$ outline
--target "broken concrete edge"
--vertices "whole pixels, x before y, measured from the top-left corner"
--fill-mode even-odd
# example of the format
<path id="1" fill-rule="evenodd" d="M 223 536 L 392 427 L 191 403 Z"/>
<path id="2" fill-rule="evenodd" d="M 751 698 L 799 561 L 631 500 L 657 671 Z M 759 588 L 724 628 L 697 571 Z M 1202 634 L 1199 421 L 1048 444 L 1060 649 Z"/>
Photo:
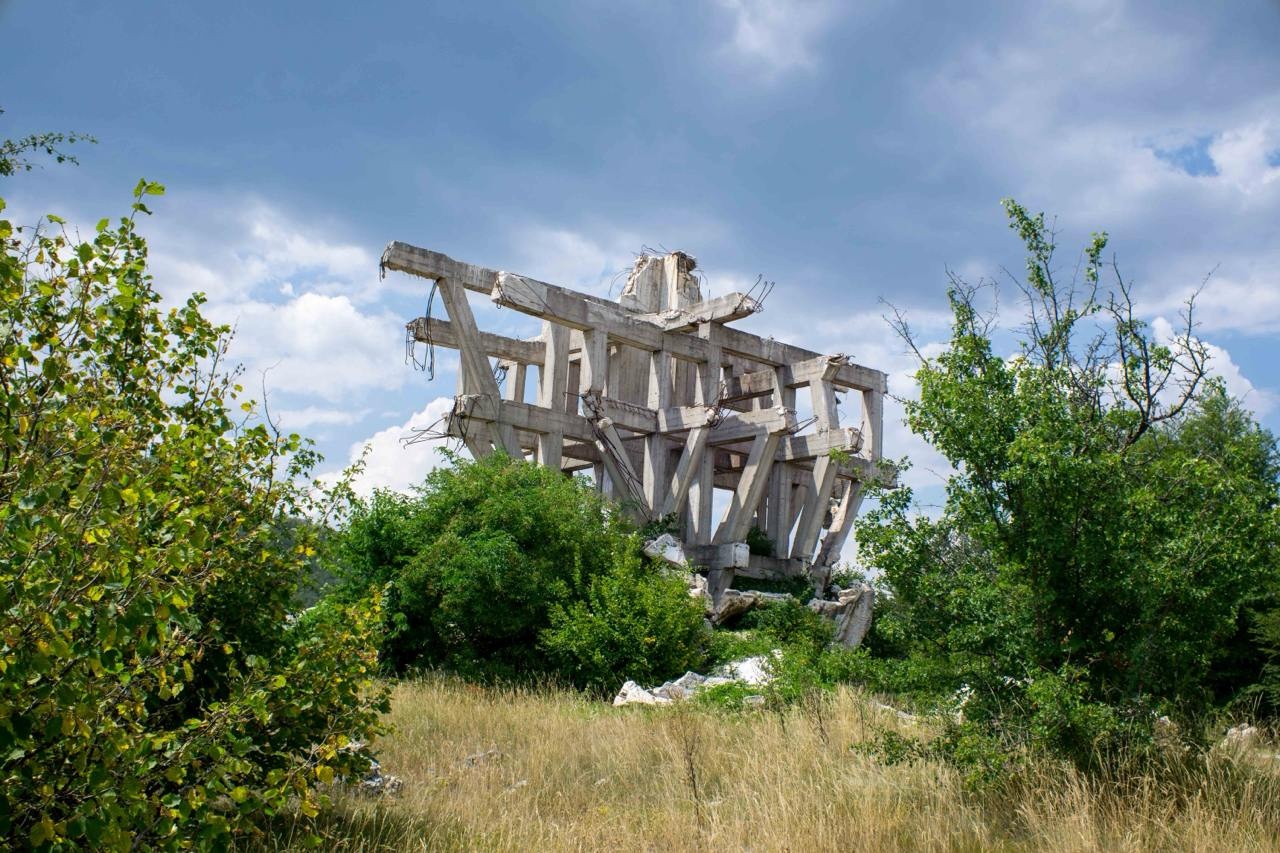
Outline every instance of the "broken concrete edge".
<path id="1" fill-rule="evenodd" d="M 750 555 L 747 543 L 726 543 L 717 545 L 685 547 L 674 535 L 667 533 L 645 542 L 643 550 L 650 557 L 689 572 L 690 596 L 704 599 L 707 617 L 714 628 L 762 604 L 793 599 L 788 593 L 772 593 L 753 590 L 736 590 L 731 587 L 734 569 L 747 566 Z M 849 648 L 857 648 L 869 630 L 873 614 L 875 595 L 873 588 L 864 583 L 854 587 L 836 590 L 834 599 L 815 598 L 807 604 L 815 612 L 833 621 L 835 627 L 834 642 Z M 697 566 L 690 566 L 689 557 L 709 562 L 705 577 Z M 829 575 L 830 567 L 823 567 L 823 579 Z"/>
<path id="2" fill-rule="evenodd" d="M 773 679 L 768 662 L 769 656 L 759 655 L 731 662 L 720 667 L 709 676 L 689 671 L 680 677 L 653 688 L 646 688 L 631 680 L 625 682 L 613 700 L 613 706 L 640 705 L 665 705 L 691 698 L 703 690 L 724 684 L 737 683 L 752 687 L 763 687 Z M 743 699 L 748 704 L 763 703 L 763 696 L 748 696 Z M 776 650 L 771 654 L 775 657 L 781 653 Z"/>

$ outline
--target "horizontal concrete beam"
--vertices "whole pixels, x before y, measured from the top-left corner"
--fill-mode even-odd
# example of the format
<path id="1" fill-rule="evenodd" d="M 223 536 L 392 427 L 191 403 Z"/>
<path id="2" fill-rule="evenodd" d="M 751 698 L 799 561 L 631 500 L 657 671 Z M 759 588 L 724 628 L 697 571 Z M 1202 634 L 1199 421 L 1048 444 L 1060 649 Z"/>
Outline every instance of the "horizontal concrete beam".
<path id="1" fill-rule="evenodd" d="M 443 254 L 394 240 L 385 248 L 380 267 L 434 280 L 445 278 L 457 281 L 466 289 L 486 294 L 491 291 L 497 276 L 497 271 L 454 260 Z"/>
<path id="2" fill-rule="evenodd" d="M 481 331 L 478 337 L 488 356 L 510 361 L 541 366 L 545 361 L 546 344 L 539 340 L 521 340 Z M 416 341 L 450 349 L 459 349 L 458 336 L 451 322 L 437 318 L 418 317 L 406 324 L 406 328 L 413 336 Z"/>

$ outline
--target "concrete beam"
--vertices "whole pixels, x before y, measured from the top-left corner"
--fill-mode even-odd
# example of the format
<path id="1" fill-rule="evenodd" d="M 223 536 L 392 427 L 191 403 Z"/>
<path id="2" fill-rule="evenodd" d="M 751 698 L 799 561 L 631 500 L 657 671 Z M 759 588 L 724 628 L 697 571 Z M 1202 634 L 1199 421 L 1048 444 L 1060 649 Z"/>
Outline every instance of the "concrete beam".
<path id="1" fill-rule="evenodd" d="M 444 254 L 394 240 L 385 248 L 381 261 L 381 268 L 393 270 L 433 280 L 452 279 L 466 289 L 487 294 L 491 291 L 497 276 L 497 271 L 454 260 Z"/>
<path id="2" fill-rule="evenodd" d="M 756 300 L 745 294 L 735 292 L 713 299 L 698 303 L 687 308 L 649 314 L 643 314 L 639 316 L 662 327 L 667 331 L 685 331 L 693 329 L 702 322 L 726 323 L 749 316 L 759 310 L 760 305 Z"/>
<path id="3" fill-rule="evenodd" d="M 542 365 L 545 359 L 545 343 L 541 340 L 527 341 L 479 331 L 479 344 L 488 356 L 515 363 Z M 416 341 L 455 350 L 460 349 L 459 339 L 452 322 L 434 317 L 418 317 L 406 324 L 406 328 Z"/>

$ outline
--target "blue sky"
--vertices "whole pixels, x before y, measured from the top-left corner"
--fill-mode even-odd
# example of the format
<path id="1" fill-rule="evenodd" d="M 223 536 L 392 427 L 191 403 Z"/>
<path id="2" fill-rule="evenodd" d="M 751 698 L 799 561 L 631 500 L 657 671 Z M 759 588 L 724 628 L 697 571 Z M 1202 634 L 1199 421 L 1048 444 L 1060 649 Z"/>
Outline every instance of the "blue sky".
<path id="1" fill-rule="evenodd" d="M 147 226 L 158 283 L 167 295 L 206 290 L 212 316 L 238 325 L 235 349 L 252 387 L 264 381 L 284 425 L 315 437 L 332 470 L 368 441 L 374 445 L 365 485 L 402 487 L 420 478 L 437 458 L 429 447 L 399 445 L 408 428 L 435 420 L 453 391 L 455 360 L 443 357 L 434 383 L 404 362 L 403 323 L 425 307 L 425 283 L 398 275 L 379 282 L 375 263 L 386 241 L 401 239 L 482 264 L 604 294 L 642 245 L 683 249 L 697 256 L 713 293 L 747 288 L 760 273 L 778 283 L 764 310 L 747 327 L 889 370 L 896 393 L 910 393 L 910 362 L 882 319 L 882 297 L 905 309 L 926 342 L 944 339 L 946 269 L 975 280 L 1022 268 L 1022 254 L 998 204 L 1007 195 L 1058 217 L 1067 270 L 1091 231 L 1105 229 L 1150 321 L 1173 321 L 1182 298 L 1215 270 L 1201 298 L 1201 336 L 1214 346 L 1215 368 L 1273 430 L 1280 420 L 1280 2 L 960 4 L 759 0 L 525 3 L 106 3 L 0 1 L 2 137 L 56 129 L 92 132 L 101 144 L 80 150 L 80 169 L 50 167 L 10 179 L 2 189 L 15 219 L 30 221 L 49 211 L 86 223 L 126 209 L 130 187 L 143 175 L 169 186 Z M 915 458 L 912 483 L 937 486 L 940 462 L 902 428 L 893 408 L 885 452 Z M 511 333 L 534 328 L 511 313 L 484 309 L 481 323 Z M 1002 304 L 1016 321 L 1016 299 L 1006 290 Z"/>

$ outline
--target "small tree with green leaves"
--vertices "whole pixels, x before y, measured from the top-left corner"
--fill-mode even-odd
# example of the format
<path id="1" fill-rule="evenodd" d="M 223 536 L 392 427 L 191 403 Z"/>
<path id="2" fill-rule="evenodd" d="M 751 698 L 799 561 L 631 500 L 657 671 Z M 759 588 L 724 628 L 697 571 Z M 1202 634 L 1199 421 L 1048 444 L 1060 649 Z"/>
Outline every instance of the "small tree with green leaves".
<path id="1" fill-rule="evenodd" d="M 320 520 L 341 507 L 341 499 L 317 498 L 305 478 L 316 458 L 299 437 L 281 435 L 256 415 L 224 365 L 229 331 L 204 319 L 199 295 L 164 311 L 147 270 L 147 246 L 133 224 L 161 185 L 142 180 L 129 217 L 101 223 L 83 240 L 56 217 L 26 231 L 0 219 L 0 656 L 0 836 L 12 847 L 102 848 L 212 846 L 256 830 L 263 817 L 289 807 L 314 815 L 322 800 L 320 785 L 367 767 L 367 759 L 343 746 L 375 735 L 386 694 L 374 684 L 377 605 L 352 603 L 338 617 L 288 625 L 293 592 L 316 546 L 315 525 L 289 525 L 296 517 Z"/>
<path id="2" fill-rule="evenodd" d="M 911 669 L 922 686 L 942 695 L 965 686 L 973 693 L 965 709 L 966 718 L 1009 742 L 1039 744 L 1087 765 L 1113 746 L 1142 742 L 1159 714 L 1170 714 L 1194 740 L 1201 715 L 1212 705 L 1208 671 L 1223 643 L 1236 634 L 1241 609 L 1276 578 L 1279 537 L 1274 442 L 1207 375 L 1207 349 L 1195 337 L 1191 303 L 1179 332 L 1164 340 L 1137 317 L 1129 286 L 1114 263 L 1103 263 L 1106 234 L 1095 235 L 1083 254 L 1079 278 L 1065 283 L 1058 278 L 1055 235 L 1041 216 L 1006 201 L 1011 224 L 1029 250 L 1026 279 L 1018 283 L 1028 308 L 1019 349 L 1011 359 L 995 352 L 995 316 L 980 309 L 984 290 L 953 278 L 949 292 L 953 318 L 950 346 L 937 357 L 919 357 L 920 399 L 906 402 L 908 424 L 952 462 L 945 507 L 937 519 L 913 514 L 909 489 L 888 493 L 858 527 L 861 555 L 884 575 L 895 597 L 890 634 L 910 638 Z M 914 337 L 899 314 L 896 327 L 914 350 Z M 1104 273 L 1114 276 L 1110 292 L 1101 286 Z M 1252 447 L 1249 465 L 1236 454 Z"/>
<path id="3" fill-rule="evenodd" d="M 476 462 L 453 457 L 450 465 L 433 471 L 413 497 L 379 491 L 356 508 L 338 540 L 336 571 L 346 576 L 346 585 L 335 593 L 338 598 L 363 596 L 370 587 L 387 589 L 382 659 L 390 670 L 401 672 L 418 667 L 441 667 L 476 677 L 523 678 L 552 676 L 598 690 L 616 689 L 624 678 L 667 677 L 702 659 L 706 638 L 701 607 L 689 597 L 683 581 L 671 578 L 640 556 L 638 539 L 620 513 L 588 484 L 534 463 L 497 453 Z"/>

